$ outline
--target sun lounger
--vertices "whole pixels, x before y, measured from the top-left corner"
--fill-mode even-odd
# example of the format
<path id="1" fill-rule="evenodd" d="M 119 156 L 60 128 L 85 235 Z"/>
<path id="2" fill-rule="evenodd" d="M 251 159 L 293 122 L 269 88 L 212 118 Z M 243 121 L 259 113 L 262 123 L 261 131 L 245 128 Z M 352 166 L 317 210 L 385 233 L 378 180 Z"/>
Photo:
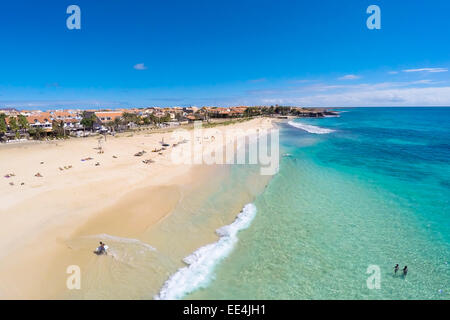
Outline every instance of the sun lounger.
<path id="1" fill-rule="evenodd" d="M 135 156 L 141 156 L 145 154 L 146 153 L 144 150 L 139 152 L 135 154 L 133 155 Z"/>

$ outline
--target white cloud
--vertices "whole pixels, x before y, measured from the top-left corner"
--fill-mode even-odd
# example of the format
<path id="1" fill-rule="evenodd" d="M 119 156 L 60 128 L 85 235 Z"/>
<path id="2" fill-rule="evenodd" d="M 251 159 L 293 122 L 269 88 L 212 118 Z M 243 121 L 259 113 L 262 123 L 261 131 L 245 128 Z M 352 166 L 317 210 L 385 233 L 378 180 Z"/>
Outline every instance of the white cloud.
<path id="1" fill-rule="evenodd" d="M 442 81 L 440 82 L 427 79 L 421 79 L 423 80 L 405 81 L 392 81 L 373 83 L 344 83 L 336 84 L 320 83 L 302 86 L 290 86 L 278 88 L 270 88 L 251 90 L 246 91 L 247 94 L 258 96 L 289 96 L 321 93 L 326 94 L 332 94 L 337 93 L 350 92 L 358 90 L 367 91 L 383 90 L 388 89 L 413 87 L 427 85 L 432 85 L 447 83 Z"/>
<path id="2" fill-rule="evenodd" d="M 397 74 L 400 72 L 396 71 L 392 71 L 388 72 L 388 74 Z"/>
<path id="3" fill-rule="evenodd" d="M 448 69 L 446 68 L 419 68 L 415 69 L 411 69 L 401 70 L 404 72 L 426 72 L 435 73 L 444 72 L 448 72 Z"/>
<path id="4" fill-rule="evenodd" d="M 360 78 L 361 77 L 353 74 L 348 74 L 350 75 L 346 75 L 337 79 L 341 80 L 355 80 Z"/>
<path id="5" fill-rule="evenodd" d="M 332 106 L 337 107 L 379 106 L 450 106 L 450 87 L 430 87 L 426 88 L 401 88 L 391 89 L 369 90 L 354 90 L 343 93 L 323 94 L 300 97 L 282 98 L 271 98 L 263 99 L 263 104 L 288 104 L 317 107 L 328 107 Z"/>
<path id="6" fill-rule="evenodd" d="M 412 84 L 428 84 L 433 83 L 433 81 L 428 79 L 422 79 L 424 80 L 420 80 L 412 82 Z"/>
<path id="7" fill-rule="evenodd" d="M 145 63 L 139 63 L 135 65 L 134 66 L 133 68 L 137 70 L 145 70 L 148 68 L 143 64 Z"/>

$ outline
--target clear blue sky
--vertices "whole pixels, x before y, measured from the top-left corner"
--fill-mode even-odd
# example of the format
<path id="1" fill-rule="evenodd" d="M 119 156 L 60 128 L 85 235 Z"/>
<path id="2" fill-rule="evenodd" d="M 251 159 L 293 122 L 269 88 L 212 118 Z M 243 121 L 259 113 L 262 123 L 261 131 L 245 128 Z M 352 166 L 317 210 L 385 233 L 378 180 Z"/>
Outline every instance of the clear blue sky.
<path id="1" fill-rule="evenodd" d="M 97 106 L 102 107 L 168 105 L 191 105 L 286 104 L 316 106 L 412 105 L 450 105 L 450 1 L 350 0 L 285 1 L 281 0 L 200 1 L 86 0 L 3 0 L 0 7 L 0 106 L 37 107 Z M 81 30 L 68 30 L 66 26 L 66 7 L 76 3 L 81 9 Z M 366 9 L 371 3 L 381 7 L 381 30 L 368 30 Z"/>

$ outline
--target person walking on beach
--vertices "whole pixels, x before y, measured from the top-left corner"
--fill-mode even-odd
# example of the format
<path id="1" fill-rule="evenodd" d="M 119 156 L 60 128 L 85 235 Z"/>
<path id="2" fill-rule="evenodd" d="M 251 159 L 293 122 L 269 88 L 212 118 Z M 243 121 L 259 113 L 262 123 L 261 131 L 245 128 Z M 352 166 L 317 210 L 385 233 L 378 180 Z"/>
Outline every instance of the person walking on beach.
<path id="1" fill-rule="evenodd" d="M 394 272 L 396 275 L 399 269 L 399 264 L 396 264 L 394 268 Z"/>
<path id="2" fill-rule="evenodd" d="M 403 275 L 405 278 L 408 272 L 408 268 L 406 265 L 403 269 Z"/>

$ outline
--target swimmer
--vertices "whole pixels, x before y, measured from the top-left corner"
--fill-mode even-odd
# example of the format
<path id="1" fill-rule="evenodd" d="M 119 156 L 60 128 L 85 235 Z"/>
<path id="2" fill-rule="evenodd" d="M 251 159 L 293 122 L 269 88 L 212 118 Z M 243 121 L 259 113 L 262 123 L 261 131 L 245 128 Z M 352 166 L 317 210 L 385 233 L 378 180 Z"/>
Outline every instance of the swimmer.
<path id="1" fill-rule="evenodd" d="M 403 276 L 406 276 L 408 272 L 408 268 L 406 265 L 403 269 Z"/>
<path id="2" fill-rule="evenodd" d="M 398 274 L 397 273 L 399 269 L 399 264 L 396 264 L 394 268 L 394 274 Z"/>

